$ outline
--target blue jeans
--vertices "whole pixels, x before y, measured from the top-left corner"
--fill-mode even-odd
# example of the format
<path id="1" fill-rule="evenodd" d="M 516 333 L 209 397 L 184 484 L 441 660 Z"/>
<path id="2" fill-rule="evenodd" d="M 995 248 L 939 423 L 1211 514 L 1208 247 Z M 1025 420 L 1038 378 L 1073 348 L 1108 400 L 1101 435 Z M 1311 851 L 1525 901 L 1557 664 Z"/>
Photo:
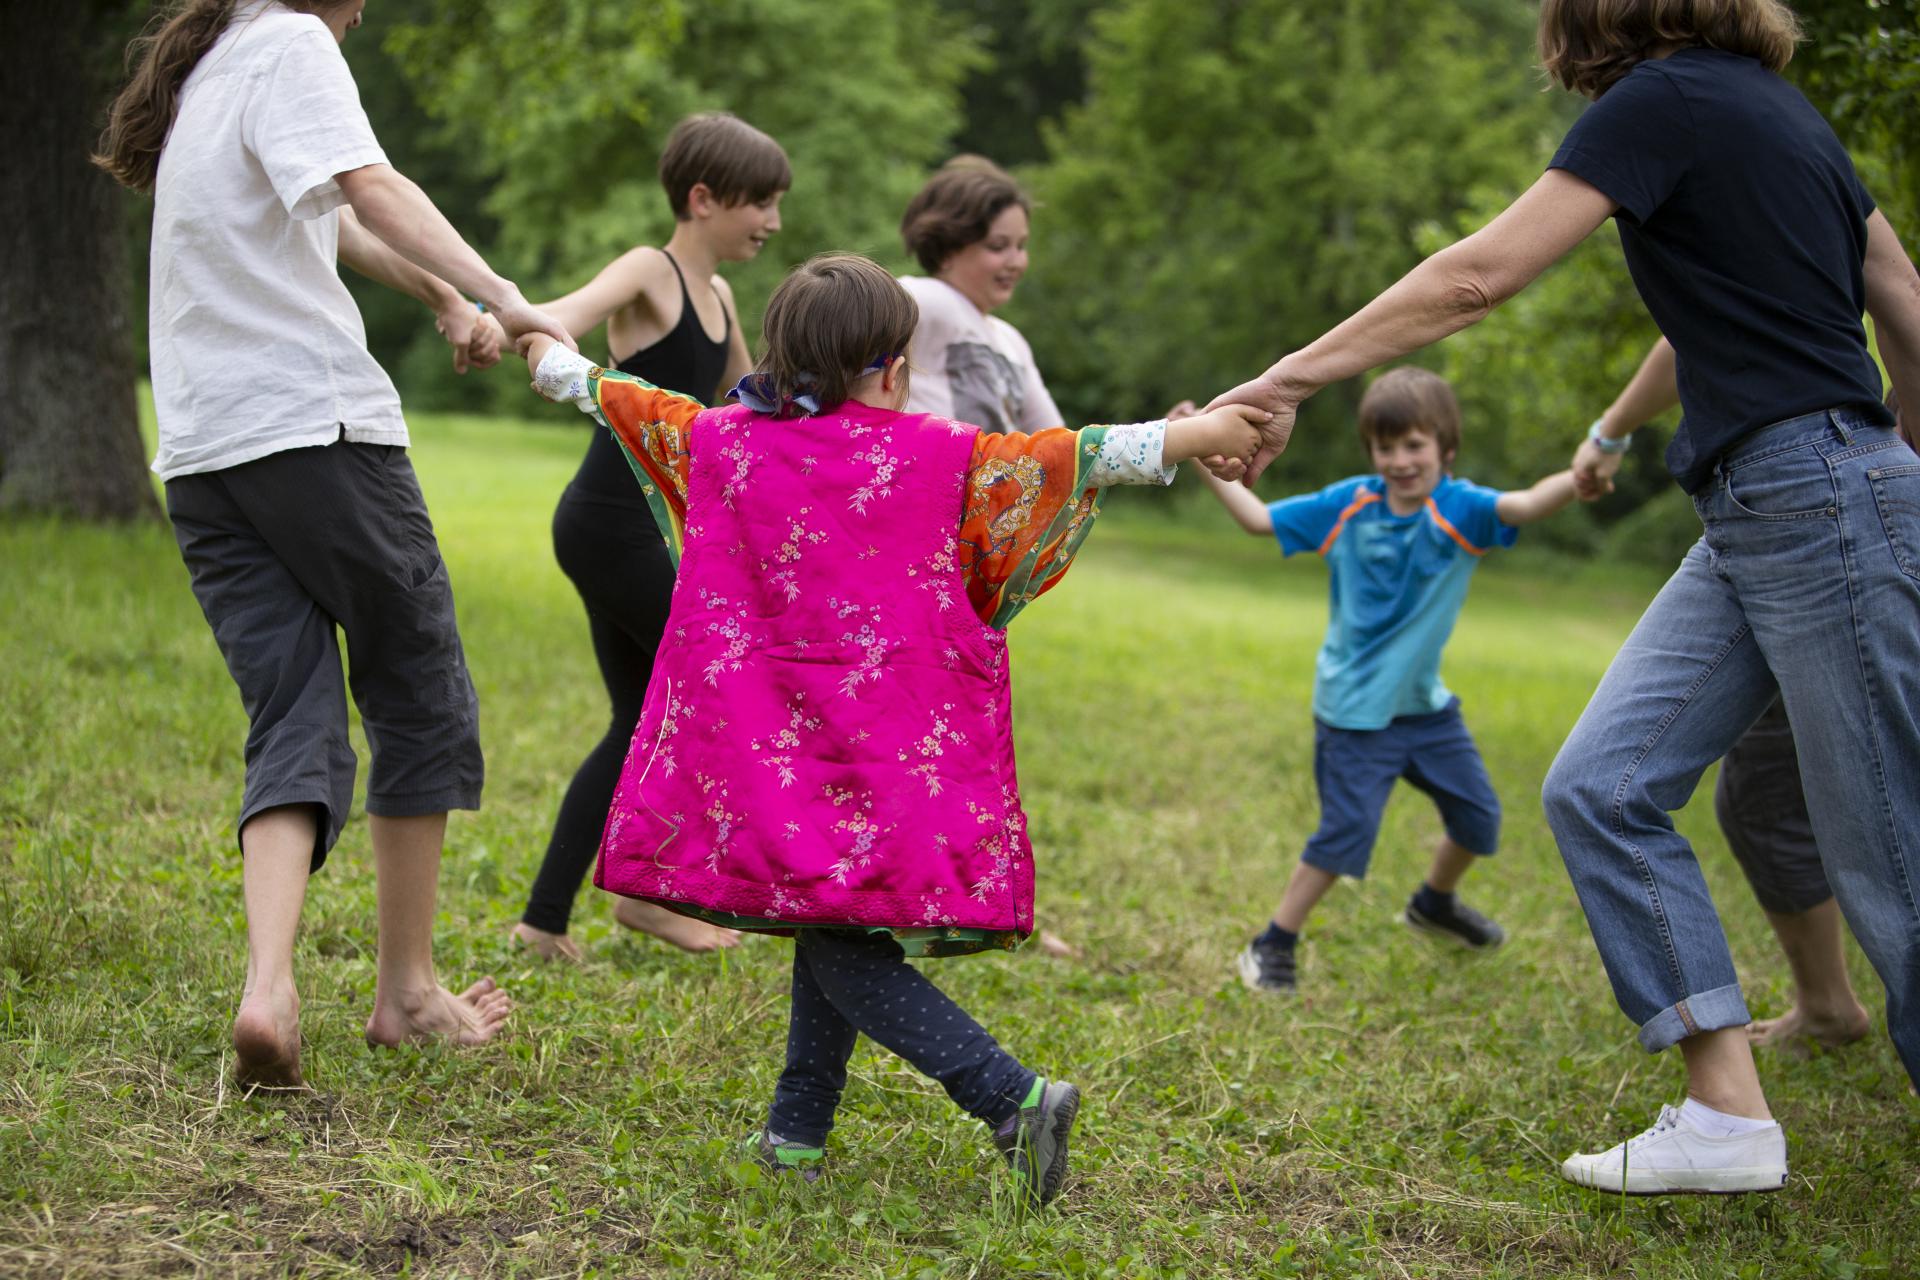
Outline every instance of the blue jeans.
<path id="1" fill-rule="evenodd" d="M 1809 810 L 1825 870 L 1852 931 L 1887 988 L 1889 1030 L 1909 1074 L 1920 1081 L 1920 637 L 1920 462 L 1893 433 L 1845 410 L 1794 418 L 1756 431 L 1728 453 L 1694 501 L 1705 532 L 1649 608 L 1613 662 L 1549 772 L 1544 789 L 1546 812 L 1621 1007 L 1639 1026 L 1642 1045 L 1654 1052 L 1696 1033 L 1750 1021 L 1722 928 L 1695 857 L 1669 816 L 1686 804 L 1705 768 L 1725 753 L 1780 692 L 1792 723 Z"/>

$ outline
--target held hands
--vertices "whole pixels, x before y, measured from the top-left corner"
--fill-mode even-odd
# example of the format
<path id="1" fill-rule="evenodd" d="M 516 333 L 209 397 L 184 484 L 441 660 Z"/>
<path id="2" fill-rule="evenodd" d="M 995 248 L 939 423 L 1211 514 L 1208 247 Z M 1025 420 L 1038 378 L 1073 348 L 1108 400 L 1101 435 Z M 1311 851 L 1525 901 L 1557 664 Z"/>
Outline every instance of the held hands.
<path id="1" fill-rule="evenodd" d="M 578 351 L 577 344 L 564 326 L 546 313 L 532 306 L 515 290 L 509 297 L 491 309 L 506 337 L 517 344 L 528 334 L 542 334 L 574 351 Z"/>
<path id="2" fill-rule="evenodd" d="M 1264 410 L 1246 404 L 1227 404 L 1206 412 L 1169 420 L 1170 444 L 1177 433 L 1179 438 L 1179 454 L 1197 459 L 1215 476 L 1224 481 L 1236 481 L 1245 474 L 1248 462 L 1261 447 L 1269 416 Z"/>
<path id="3" fill-rule="evenodd" d="M 1286 376 L 1284 359 L 1259 377 L 1217 396 L 1207 407 L 1209 411 L 1231 404 L 1252 406 L 1270 415 L 1260 426 L 1258 446 L 1241 476 L 1229 475 L 1217 468 L 1209 467 L 1223 479 L 1243 478 L 1249 485 L 1288 445 L 1298 407 L 1314 390 L 1294 382 Z"/>
<path id="4" fill-rule="evenodd" d="M 456 374 L 464 374 L 470 369 L 487 369 L 497 363 L 501 356 L 501 334 L 498 325 L 463 298 L 456 295 L 453 302 L 437 313 L 435 328 L 452 346 L 452 363 Z"/>
<path id="5" fill-rule="evenodd" d="M 1624 454 L 1603 452 L 1590 438 L 1582 441 L 1573 457 L 1572 470 L 1576 497 L 1583 502 L 1591 502 L 1614 491 L 1613 478 L 1620 468 Z"/>

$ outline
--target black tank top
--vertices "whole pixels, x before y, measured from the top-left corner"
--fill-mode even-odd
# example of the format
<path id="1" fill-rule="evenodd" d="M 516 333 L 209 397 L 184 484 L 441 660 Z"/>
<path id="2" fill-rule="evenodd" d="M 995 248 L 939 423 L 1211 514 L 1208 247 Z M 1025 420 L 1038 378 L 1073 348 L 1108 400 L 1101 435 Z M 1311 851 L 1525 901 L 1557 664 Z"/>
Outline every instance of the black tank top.
<path id="1" fill-rule="evenodd" d="M 656 342 L 618 362 L 616 368 L 658 386 L 709 403 L 727 366 L 731 333 L 731 314 L 723 307 L 725 326 L 722 339 L 715 341 L 706 334 L 689 294 L 683 273 L 671 254 L 665 254 L 680 284 L 682 309 L 676 326 Z M 611 433 L 595 425 L 588 448 L 570 487 L 578 496 L 646 509 L 646 502 L 630 466 Z"/>

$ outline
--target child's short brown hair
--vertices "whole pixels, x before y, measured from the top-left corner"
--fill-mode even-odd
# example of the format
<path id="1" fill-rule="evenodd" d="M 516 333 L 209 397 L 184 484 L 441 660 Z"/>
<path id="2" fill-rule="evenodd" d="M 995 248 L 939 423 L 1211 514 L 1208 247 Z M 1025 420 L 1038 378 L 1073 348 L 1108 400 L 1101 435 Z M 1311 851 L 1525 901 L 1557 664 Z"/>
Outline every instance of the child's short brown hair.
<path id="1" fill-rule="evenodd" d="M 900 225 L 904 245 L 928 274 L 936 274 L 951 255 L 985 239 L 993 220 L 1014 204 L 1031 213 L 1031 205 L 1025 192 L 1009 174 L 982 156 L 964 154 L 947 161 L 909 202 Z"/>
<path id="2" fill-rule="evenodd" d="M 1461 436 L 1461 413 L 1455 393 L 1444 379 L 1425 369 L 1402 365 L 1383 374 L 1366 389 L 1358 410 L 1358 433 L 1369 447 L 1390 442 L 1415 429 L 1426 431 L 1434 437 L 1444 459 L 1458 453 Z"/>
<path id="3" fill-rule="evenodd" d="M 659 162 L 659 176 L 677 221 L 690 219 L 689 200 L 693 186 L 703 183 L 718 201 L 727 206 L 766 201 L 791 188 L 791 168 L 785 152 L 773 138 L 727 112 L 712 112 L 687 116 L 673 128 Z"/>
<path id="4" fill-rule="evenodd" d="M 772 381 L 771 398 L 784 407 L 800 394 L 812 395 L 824 411 L 849 399 L 849 389 L 877 360 L 904 355 L 919 321 L 918 305 L 891 274 L 871 260 L 855 254 L 832 253 L 815 256 L 790 273 L 769 298 L 763 321 L 763 353 L 755 370 Z"/>
<path id="5" fill-rule="evenodd" d="M 1782 0 L 1543 0 L 1540 13 L 1537 44 L 1544 69 L 1566 89 L 1596 99 L 1643 60 L 1664 47 L 1702 46 L 1753 57 L 1777 73 L 1787 65 L 1802 34 L 1796 16 Z"/>

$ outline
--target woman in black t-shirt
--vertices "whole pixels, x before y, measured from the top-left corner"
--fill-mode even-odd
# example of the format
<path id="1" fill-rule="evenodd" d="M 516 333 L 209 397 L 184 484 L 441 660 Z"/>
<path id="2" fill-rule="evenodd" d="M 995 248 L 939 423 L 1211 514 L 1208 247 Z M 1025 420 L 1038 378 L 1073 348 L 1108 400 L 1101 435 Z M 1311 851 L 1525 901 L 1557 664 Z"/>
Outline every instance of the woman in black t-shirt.
<path id="1" fill-rule="evenodd" d="M 1630 1143 L 1565 1161 L 1562 1175 L 1585 1185 L 1630 1192 L 1771 1190 L 1786 1181 L 1785 1142 L 1766 1105 L 1743 1029 L 1749 1018 L 1723 932 L 1692 851 L 1669 816 L 1778 692 L 1792 715 L 1818 846 L 1843 912 L 1887 988 L 1889 1030 L 1909 1073 L 1920 1081 L 1920 700 L 1920 469 L 1892 429 L 1859 316 L 1872 315 L 1881 356 L 1905 404 L 1920 404 L 1920 278 L 1823 119 L 1778 73 L 1791 56 L 1799 28 L 1779 0 L 1545 0 L 1539 34 L 1545 66 L 1565 86 L 1594 99 L 1537 183 L 1481 231 L 1434 255 L 1340 326 L 1218 400 L 1253 403 L 1276 414 L 1254 474 L 1285 446 L 1298 405 L 1321 387 L 1400 357 L 1480 320 L 1611 217 L 1615 218 L 1638 291 L 1675 350 L 1683 420 L 1667 458 L 1703 518 L 1704 534 L 1623 647 L 1546 779 L 1546 811 L 1619 1001 L 1651 1052 L 1678 1043 L 1688 1066 L 1688 1100 Z M 1596 422 L 1573 463 L 1586 498 L 1609 488 L 1632 417 Z"/>

